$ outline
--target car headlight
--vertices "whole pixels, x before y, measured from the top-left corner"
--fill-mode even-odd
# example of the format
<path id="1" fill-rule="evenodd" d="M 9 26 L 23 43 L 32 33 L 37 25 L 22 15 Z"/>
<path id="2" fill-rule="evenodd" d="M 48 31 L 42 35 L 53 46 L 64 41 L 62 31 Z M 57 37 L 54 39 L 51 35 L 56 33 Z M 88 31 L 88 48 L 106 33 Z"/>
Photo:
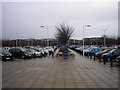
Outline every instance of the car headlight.
<path id="1" fill-rule="evenodd" d="M 11 56 L 12 56 L 12 54 L 8 54 Z"/>
<path id="2" fill-rule="evenodd" d="M 95 55 L 98 55 L 98 53 L 95 53 Z"/>
<path id="3" fill-rule="evenodd" d="M 24 54 L 27 55 L 29 54 Z"/>

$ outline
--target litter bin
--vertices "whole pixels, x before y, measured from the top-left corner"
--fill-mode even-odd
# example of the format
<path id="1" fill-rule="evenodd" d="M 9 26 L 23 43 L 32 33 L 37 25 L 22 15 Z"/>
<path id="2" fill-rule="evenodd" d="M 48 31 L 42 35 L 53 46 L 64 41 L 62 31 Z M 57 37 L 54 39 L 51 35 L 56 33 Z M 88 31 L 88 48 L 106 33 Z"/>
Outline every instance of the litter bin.
<path id="1" fill-rule="evenodd" d="M 68 51 L 64 51 L 64 59 L 68 59 L 69 53 L 68 55 Z"/>

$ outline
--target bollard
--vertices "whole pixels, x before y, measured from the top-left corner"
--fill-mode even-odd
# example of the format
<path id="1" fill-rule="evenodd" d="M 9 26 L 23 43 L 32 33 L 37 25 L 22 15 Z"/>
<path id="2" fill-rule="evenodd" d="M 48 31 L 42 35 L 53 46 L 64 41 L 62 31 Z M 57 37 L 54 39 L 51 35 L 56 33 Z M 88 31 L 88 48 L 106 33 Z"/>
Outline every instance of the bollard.
<path id="1" fill-rule="evenodd" d="M 99 57 L 99 62 L 101 62 L 101 57 Z"/>
<path id="2" fill-rule="evenodd" d="M 110 58 L 111 63 L 111 67 L 113 67 L 113 59 Z"/>
<path id="3" fill-rule="evenodd" d="M 84 53 L 85 58 L 86 57 L 86 53 Z"/>
<path id="4" fill-rule="evenodd" d="M 87 54 L 87 58 L 89 58 L 89 54 Z"/>
<path id="5" fill-rule="evenodd" d="M 103 59 L 104 63 L 105 66 L 106 63 L 106 59 Z"/>
<path id="6" fill-rule="evenodd" d="M 94 55 L 94 62 L 95 60 L 95 53 Z"/>
<path id="7" fill-rule="evenodd" d="M 92 54 L 90 52 L 90 59 L 92 59 Z"/>

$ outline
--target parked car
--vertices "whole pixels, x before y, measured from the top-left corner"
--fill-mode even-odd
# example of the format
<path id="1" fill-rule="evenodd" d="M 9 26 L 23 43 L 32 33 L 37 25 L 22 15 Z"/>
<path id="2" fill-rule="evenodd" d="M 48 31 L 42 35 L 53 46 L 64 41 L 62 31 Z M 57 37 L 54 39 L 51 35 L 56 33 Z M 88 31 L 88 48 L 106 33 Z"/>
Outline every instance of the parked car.
<path id="1" fill-rule="evenodd" d="M 33 58 L 42 57 L 42 56 L 41 52 L 37 51 L 33 49 L 29 49 L 31 48 L 25 50 L 31 53 L 32 53 Z"/>
<path id="2" fill-rule="evenodd" d="M 82 46 L 79 46 L 76 48 L 75 49 L 76 52 L 80 52 L 80 51 L 82 48 Z"/>
<path id="3" fill-rule="evenodd" d="M 105 50 L 109 47 L 101 47 L 102 50 Z"/>
<path id="4" fill-rule="evenodd" d="M 118 57 L 116 56 L 120 56 L 120 49 L 114 49 L 109 52 L 104 54 L 101 55 L 103 56 L 101 56 L 103 60 L 107 60 L 108 61 L 112 59 L 113 60 L 114 60 Z"/>
<path id="5" fill-rule="evenodd" d="M 6 61 L 10 60 L 8 61 L 13 60 L 12 55 L 11 53 L 7 51 L 2 49 L 1 47 L 0 49 L 0 56 L 2 59 L 2 61 Z"/>
<path id="6" fill-rule="evenodd" d="M 17 48 L 12 48 L 8 51 L 14 56 L 12 57 L 24 59 L 32 58 L 32 54 L 28 52 L 24 49 L 23 48 L 19 48 L 15 47 Z"/>
<path id="7" fill-rule="evenodd" d="M 35 51 L 40 53 L 41 54 L 40 57 L 44 57 L 43 56 L 45 57 L 47 55 L 43 49 L 44 48 L 34 48 L 36 47 L 30 49 L 36 50 Z"/>
<path id="8" fill-rule="evenodd" d="M 113 49 L 107 49 L 101 52 L 95 53 L 95 57 L 96 57 L 100 58 L 102 54 L 108 53 L 108 52 L 112 50 Z"/>
<path id="9" fill-rule="evenodd" d="M 72 45 L 67 47 L 69 47 L 69 48 L 76 51 L 76 48 L 81 47 L 77 45 Z"/>
<path id="10" fill-rule="evenodd" d="M 87 51 L 83 52 L 86 54 L 94 54 L 98 52 L 102 52 L 102 49 L 97 47 L 93 47 L 91 48 Z"/>
<path id="11" fill-rule="evenodd" d="M 84 51 L 88 51 L 89 47 L 90 46 L 84 46 L 84 49 L 83 46 L 81 46 L 80 52 L 78 53 L 83 54 Z"/>
<path id="12" fill-rule="evenodd" d="M 88 54 L 85 52 L 90 51 L 91 48 L 89 48 L 82 50 L 82 53 L 80 54 L 83 54 L 83 51 L 86 56 Z"/>
<path id="13" fill-rule="evenodd" d="M 42 49 L 44 51 L 44 55 L 47 56 L 49 53 L 49 49 L 45 47 Z"/>

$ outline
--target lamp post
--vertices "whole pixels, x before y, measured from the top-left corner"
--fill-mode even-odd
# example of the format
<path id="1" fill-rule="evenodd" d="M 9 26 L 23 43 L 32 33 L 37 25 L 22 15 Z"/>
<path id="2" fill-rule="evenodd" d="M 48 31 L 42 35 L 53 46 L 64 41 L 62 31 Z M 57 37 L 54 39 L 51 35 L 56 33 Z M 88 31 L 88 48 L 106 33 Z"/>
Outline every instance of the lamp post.
<path id="1" fill-rule="evenodd" d="M 18 45 L 18 41 L 19 33 L 17 31 L 16 36 L 17 36 L 15 42 L 15 47 L 19 46 Z"/>
<path id="2" fill-rule="evenodd" d="M 29 37 L 27 41 L 28 41 L 28 46 L 30 46 L 30 42 Z"/>
<path id="3" fill-rule="evenodd" d="M 16 45 L 15 45 L 17 48 L 17 38 L 16 41 Z"/>
<path id="4" fill-rule="evenodd" d="M 46 36 L 47 40 L 47 46 L 49 46 L 49 41 L 48 37 L 49 39 L 48 34 L 48 26 L 41 25 L 40 27 L 42 28 L 46 27 L 47 31 L 47 38 Z"/>
<path id="5" fill-rule="evenodd" d="M 91 27 L 91 25 L 83 25 L 83 57 L 84 55 L 84 33 L 85 27 Z"/>
<path id="6" fill-rule="evenodd" d="M 106 46 L 106 38 L 105 31 L 109 30 L 108 29 L 102 30 L 100 30 L 104 32 L 104 46 Z"/>

